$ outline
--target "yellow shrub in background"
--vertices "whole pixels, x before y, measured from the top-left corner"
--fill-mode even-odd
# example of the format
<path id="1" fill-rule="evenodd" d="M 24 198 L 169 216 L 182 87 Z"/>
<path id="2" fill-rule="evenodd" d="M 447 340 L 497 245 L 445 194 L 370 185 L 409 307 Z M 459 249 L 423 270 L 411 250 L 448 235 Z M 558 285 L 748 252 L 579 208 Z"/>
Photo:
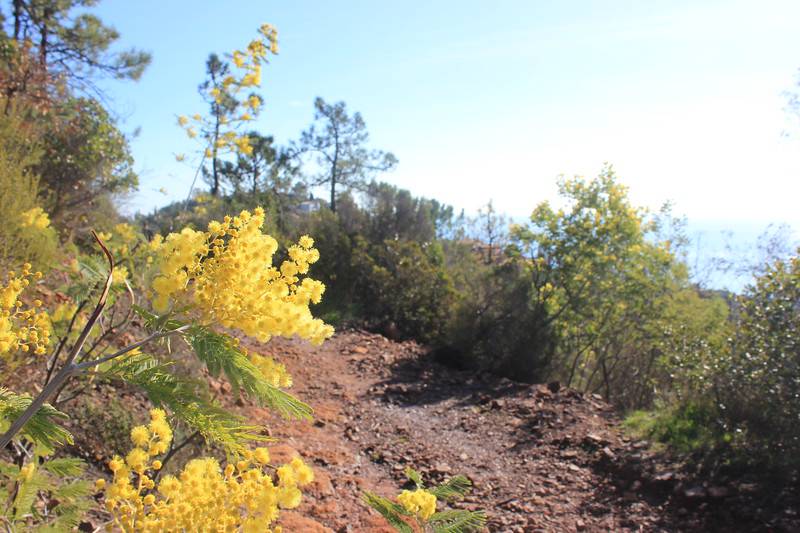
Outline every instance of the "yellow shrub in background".
<path id="1" fill-rule="evenodd" d="M 48 216 L 38 204 L 38 178 L 30 173 L 29 168 L 38 161 L 39 155 L 35 135 L 31 133 L 26 135 L 27 130 L 19 118 L 12 114 L 8 116 L 0 116 L 0 211 L 3 215 L 3 224 L 0 224 L 0 267 L 6 269 L 25 262 L 31 262 L 35 268 L 44 269 L 55 257 L 57 246 L 57 234 L 50 225 Z"/>
<path id="2" fill-rule="evenodd" d="M 5 285 L 0 286 L 0 357 L 5 358 L 7 363 L 11 363 L 14 355 L 20 351 L 37 355 L 44 355 L 48 348 L 51 331 L 50 320 L 46 311 L 40 309 L 42 302 L 36 299 L 30 307 L 24 305 L 19 299 L 22 293 L 30 284 L 30 280 L 39 280 L 43 275 L 39 272 L 32 273 L 30 264 L 26 262 L 21 273 L 10 271 Z"/>

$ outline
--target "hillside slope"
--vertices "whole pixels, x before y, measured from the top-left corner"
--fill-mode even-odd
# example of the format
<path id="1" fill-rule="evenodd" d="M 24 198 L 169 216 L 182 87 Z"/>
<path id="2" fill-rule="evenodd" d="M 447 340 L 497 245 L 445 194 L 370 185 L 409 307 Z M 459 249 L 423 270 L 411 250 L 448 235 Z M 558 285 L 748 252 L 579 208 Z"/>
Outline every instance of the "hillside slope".
<path id="1" fill-rule="evenodd" d="M 293 392 L 316 408 L 314 423 L 287 423 L 260 409 L 251 415 L 273 428 L 273 435 L 282 439 L 277 453 L 299 453 L 314 460 L 319 479 L 300 511 L 314 519 L 306 522 L 297 515 L 286 516 L 286 530 L 321 531 L 384 531 L 379 517 L 359 503 L 360 490 L 366 488 L 391 497 L 404 480 L 403 468 L 412 466 L 434 481 L 459 473 L 471 477 L 477 489 L 461 506 L 486 509 L 490 513 L 489 531 L 751 531 L 800 531 L 796 501 L 790 504 L 762 493 L 757 485 L 722 479 L 715 482 L 691 480 L 684 468 L 649 450 L 648 443 L 632 441 L 621 433 L 614 411 L 598 397 L 588 397 L 553 384 L 529 386 L 491 377 L 455 371 L 433 363 L 415 343 L 394 343 L 380 336 L 357 331 L 345 331 L 317 349 L 300 342 L 281 340 L 250 348 L 273 355 L 286 364 L 295 379 Z"/>

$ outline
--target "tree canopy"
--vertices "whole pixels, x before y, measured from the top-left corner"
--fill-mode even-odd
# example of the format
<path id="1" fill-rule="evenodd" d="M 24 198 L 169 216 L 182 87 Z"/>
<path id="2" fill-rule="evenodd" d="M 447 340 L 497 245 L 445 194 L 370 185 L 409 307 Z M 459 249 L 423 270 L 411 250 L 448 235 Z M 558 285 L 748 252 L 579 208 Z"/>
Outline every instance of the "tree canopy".
<path id="1" fill-rule="evenodd" d="M 391 170 L 397 165 L 397 159 L 392 153 L 366 147 L 369 137 L 364 120 L 359 112 L 349 115 L 344 101 L 330 104 L 318 97 L 314 102 L 315 112 L 315 122 L 301 134 L 300 140 L 292 147 L 295 157 L 312 156 L 320 169 L 308 178 L 311 186 L 329 185 L 330 190 L 330 209 L 336 212 L 337 189 L 362 187 L 377 173 Z"/>

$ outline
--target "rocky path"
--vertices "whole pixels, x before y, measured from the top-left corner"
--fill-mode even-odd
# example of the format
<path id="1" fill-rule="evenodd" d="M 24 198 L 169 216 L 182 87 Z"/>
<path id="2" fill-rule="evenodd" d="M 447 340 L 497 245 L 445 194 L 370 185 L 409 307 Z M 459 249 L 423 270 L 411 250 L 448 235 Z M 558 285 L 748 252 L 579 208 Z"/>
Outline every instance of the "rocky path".
<path id="1" fill-rule="evenodd" d="M 300 453 L 316 464 L 317 479 L 299 513 L 283 514 L 286 531 L 388 531 L 381 518 L 358 502 L 364 488 L 392 497 L 404 480 L 403 469 L 411 465 L 432 481 L 440 481 L 453 474 L 464 474 L 472 479 L 476 489 L 460 506 L 485 509 L 490 517 L 488 530 L 506 532 L 609 531 L 800 531 L 796 501 L 785 503 L 785 512 L 775 515 L 776 502 L 760 500 L 758 485 L 693 481 L 681 467 L 650 451 L 647 443 L 632 441 L 621 433 L 613 410 L 598 397 L 587 397 L 553 384 L 528 386 L 501 379 L 450 370 L 431 362 L 416 343 L 395 343 L 380 336 L 348 330 L 317 349 L 299 342 L 279 340 L 252 349 L 271 354 L 286 364 L 295 379 L 294 393 L 315 408 L 315 422 L 284 422 L 263 409 L 249 414 L 270 426 L 281 442 L 273 447 L 273 455 Z"/>

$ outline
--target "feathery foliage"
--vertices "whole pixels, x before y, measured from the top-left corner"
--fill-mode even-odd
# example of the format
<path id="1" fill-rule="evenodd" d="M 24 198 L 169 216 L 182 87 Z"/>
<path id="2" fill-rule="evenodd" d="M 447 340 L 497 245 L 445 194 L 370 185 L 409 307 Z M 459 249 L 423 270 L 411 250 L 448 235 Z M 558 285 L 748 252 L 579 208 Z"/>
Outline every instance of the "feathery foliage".
<path id="1" fill-rule="evenodd" d="M 454 501 L 462 498 L 471 490 L 472 484 L 468 478 L 462 475 L 457 475 L 438 486 L 430 491 L 433 494 L 438 498 L 448 501 Z"/>
<path id="2" fill-rule="evenodd" d="M 76 477 L 83 473 L 86 464 L 79 458 L 65 457 L 50 460 L 42 464 L 41 468 L 54 475 L 64 477 Z"/>
<path id="3" fill-rule="evenodd" d="M 414 483 L 416 487 L 421 489 L 425 487 L 424 486 L 421 476 L 419 472 L 410 467 L 406 467 L 404 473 L 408 479 Z"/>
<path id="4" fill-rule="evenodd" d="M 486 522 L 486 514 L 482 511 L 478 511 L 474 512 L 465 510 L 450 510 L 436 513 L 430 518 L 429 523 L 435 533 L 458 533 L 472 531 L 477 531 L 483 528 Z"/>
<path id="5" fill-rule="evenodd" d="M 116 378 L 140 387 L 154 405 L 167 407 L 179 419 L 192 429 L 198 431 L 206 441 L 217 443 L 227 451 L 237 453 L 243 451 L 245 442 L 272 440 L 263 435 L 263 426 L 244 424 L 244 418 L 229 412 L 212 401 L 201 382 L 176 375 L 170 372 L 171 363 L 162 363 L 149 354 L 134 354 L 113 363 L 104 373 L 107 377 Z"/>
<path id="6" fill-rule="evenodd" d="M 2 501 L 6 506 L 0 509 L 0 513 L 10 530 L 28 530 L 33 519 L 37 531 L 55 532 L 66 532 L 74 530 L 93 503 L 91 499 L 92 485 L 86 480 L 74 479 L 84 474 L 85 464 L 82 460 L 73 458 L 61 458 L 43 461 L 40 465 L 41 455 L 35 454 L 32 460 L 21 468 L 9 463 L 0 462 L 0 487 L 4 497 Z M 7 496 L 14 493 L 13 501 Z"/>
<path id="7" fill-rule="evenodd" d="M 49 404 L 44 404 L 22 428 L 21 434 L 36 444 L 51 449 L 63 444 L 72 444 L 73 440 L 72 435 L 65 429 L 57 424 L 56 419 L 65 419 L 69 417 L 64 413 L 59 411 Z M 20 416 L 32 404 L 32 398 L 28 395 L 20 395 L 0 386 L 0 427 L 6 427 Z"/>
<path id="8" fill-rule="evenodd" d="M 473 487 L 471 481 L 464 476 L 458 475 L 431 489 L 425 489 L 421 474 L 408 466 L 404 472 L 407 478 L 414 483 L 416 491 L 403 490 L 397 498 L 396 502 L 365 490 L 361 500 L 384 517 L 396 531 L 403 533 L 414 531 L 408 522 L 413 521 L 423 530 L 438 533 L 464 533 L 482 529 L 487 521 L 484 511 L 452 510 L 436 512 L 436 504 L 439 499 L 450 502 L 460 499 Z"/>
<path id="9" fill-rule="evenodd" d="M 184 338 L 190 345 L 198 357 L 206 366 L 212 376 L 219 376 L 222 371 L 236 392 L 240 391 L 273 409 L 286 418 L 311 419 L 313 411 L 311 407 L 266 381 L 262 373 L 251 361 L 247 355 L 230 336 L 214 332 L 202 326 L 193 326 L 184 334 Z"/>
<path id="10" fill-rule="evenodd" d="M 364 491 L 362 498 L 365 503 L 384 517 L 389 523 L 393 527 L 400 533 L 413 533 L 413 530 L 400 516 L 410 516 L 410 514 L 400 505 L 376 494 L 369 491 Z"/>

